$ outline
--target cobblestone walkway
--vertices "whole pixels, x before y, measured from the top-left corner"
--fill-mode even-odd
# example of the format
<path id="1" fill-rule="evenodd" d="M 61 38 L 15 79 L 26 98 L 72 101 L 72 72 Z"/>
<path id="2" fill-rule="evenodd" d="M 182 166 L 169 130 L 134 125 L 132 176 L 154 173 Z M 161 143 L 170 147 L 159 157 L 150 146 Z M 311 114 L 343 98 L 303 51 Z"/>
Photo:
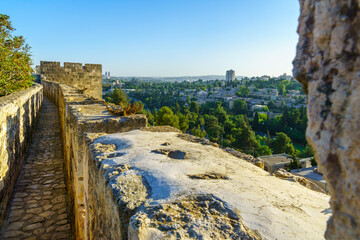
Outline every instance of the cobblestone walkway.
<path id="1" fill-rule="evenodd" d="M 25 163 L 16 184 L 14 191 L 0 235 L 0 239 L 71 239 L 71 230 L 67 212 L 66 191 L 63 168 L 62 141 L 57 107 L 44 97 L 37 129 Z"/>

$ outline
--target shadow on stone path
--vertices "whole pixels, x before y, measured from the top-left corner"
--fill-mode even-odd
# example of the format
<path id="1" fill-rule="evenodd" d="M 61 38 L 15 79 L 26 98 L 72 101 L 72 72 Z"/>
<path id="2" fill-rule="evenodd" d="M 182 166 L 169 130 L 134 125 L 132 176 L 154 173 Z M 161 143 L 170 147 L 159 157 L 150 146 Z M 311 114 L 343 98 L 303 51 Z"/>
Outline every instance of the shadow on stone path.
<path id="1" fill-rule="evenodd" d="M 0 239 L 72 239 L 69 218 L 67 213 L 66 190 L 63 167 L 62 142 L 58 111 L 56 106 L 44 97 L 43 105 L 40 110 L 40 115 L 38 125 L 27 157 L 15 186 L 1 231 L 0 235 Z"/>

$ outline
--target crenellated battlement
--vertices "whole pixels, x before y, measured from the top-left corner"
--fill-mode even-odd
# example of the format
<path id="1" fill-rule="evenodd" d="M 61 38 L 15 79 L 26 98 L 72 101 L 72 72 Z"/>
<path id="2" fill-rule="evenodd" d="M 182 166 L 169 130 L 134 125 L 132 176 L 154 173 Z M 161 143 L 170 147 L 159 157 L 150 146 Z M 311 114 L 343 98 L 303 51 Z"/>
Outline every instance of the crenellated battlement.
<path id="1" fill-rule="evenodd" d="M 60 62 L 46 61 L 41 61 L 41 68 L 46 69 L 60 69 L 67 70 L 65 69 L 78 70 L 93 71 L 102 72 L 102 65 L 100 64 L 84 64 L 80 63 L 64 62 L 62 67 Z"/>
<path id="2" fill-rule="evenodd" d="M 96 98 L 102 98 L 102 64 L 86 64 L 78 63 L 64 62 L 63 66 L 61 66 L 60 62 L 41 61 L 40 66 L 40 71 L 42 79 L 44 80 L 67 84 L 78 88 L 79 89 L 85 89 L 86 87 L 85 93 L 90 95 Z"/>

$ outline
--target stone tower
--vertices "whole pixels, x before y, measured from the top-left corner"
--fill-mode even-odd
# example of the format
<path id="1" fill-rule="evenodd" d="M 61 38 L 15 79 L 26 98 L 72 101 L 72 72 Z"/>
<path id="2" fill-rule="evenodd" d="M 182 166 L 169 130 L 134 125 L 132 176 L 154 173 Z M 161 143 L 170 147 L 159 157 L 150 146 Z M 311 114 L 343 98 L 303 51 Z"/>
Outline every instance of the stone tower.
<path id="1" fill-rule="evenodd" d="M 102 96 L 102 65 L 98 64 L 86 64 L 83 67 L 81 63 L 73 63 L 65 62 L 63 67 L 60 66 L 60 62 L 53 62 L 41 61 L 40 66 L 40 71 L 42 79 L 55 82 L 64 83 L 78 88 L 82 90 L 85 89 L 84 93 L 92 96 L 101 100 Z"/>

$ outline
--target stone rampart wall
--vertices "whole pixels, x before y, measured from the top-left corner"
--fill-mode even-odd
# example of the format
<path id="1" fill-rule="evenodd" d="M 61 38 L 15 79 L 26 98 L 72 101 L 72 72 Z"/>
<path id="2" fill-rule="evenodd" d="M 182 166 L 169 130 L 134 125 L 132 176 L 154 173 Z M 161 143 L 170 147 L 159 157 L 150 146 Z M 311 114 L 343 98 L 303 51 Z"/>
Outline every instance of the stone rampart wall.
<path id="1" fill-rule="evenodd" d="M 102 65 L 98 64 L 85 64 L 83 67 L 81 63 L 73 63 L 65 62 L 63 67 L 60 66 L 60 62 L 53 62 L 41 61 L 40 67 L 40 71 L 42 79 L 55 82 L 64 83 L 68 85 L 76 87 L 79 89 L 84 90 L 85 93 L 97 98 L 102 99 Z"/>
<path id="2" fill-rule="evenodd" d="M 23 163 L 32 140 L 33 134 L 35 130 L 38 117 L 38 112 L 42 103 L 43 97 L 43 88 L 40 84 L 35 84 L 30 88 L 19 91 L 7 96 L 0 98 L 0 227 L 2 224 L 2 220 L 3 220 L 8 202 L 12 194 L 14 185 L 22 167 Z"/>
<path id="3" fill-rule="evenodd" d="M 68 193 L 71 199 L 71 204 L 70 208 L 73 213 L 72 222 L 74 226 L 76 239 L 96 239 L 105 238 L 110 236 L 114 239 L 122 239 L 126 237 L 121 232 L 122 226 L 121 221 L 122 217 L 117 204 L 110 190 L 107 186 L 105 178 L 92 156 L 90 148 L 90 140 L 95 137 L 110 133 L 123 132 L 133 130 L 147 125 L 147 118 L 143 115 L 134 115 L 126 117 L 114 117 L 109 114 L 102 100 L 99 100 L 83 94 L 79 93 L 77 89 L 68 85 L 43 80 L 44 94 L 51 100 L 59 106 L 60 122 L 62 129 L 67 187 Z"/>

